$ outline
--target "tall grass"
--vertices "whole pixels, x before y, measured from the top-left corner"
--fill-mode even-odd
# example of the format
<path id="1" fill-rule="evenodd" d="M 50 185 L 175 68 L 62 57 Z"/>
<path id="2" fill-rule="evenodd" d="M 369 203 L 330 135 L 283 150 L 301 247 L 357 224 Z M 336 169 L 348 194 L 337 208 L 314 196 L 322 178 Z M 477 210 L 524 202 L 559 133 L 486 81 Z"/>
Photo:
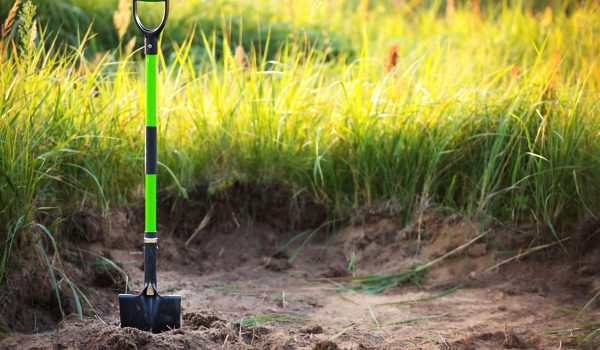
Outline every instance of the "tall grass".
<path id="1" fill-rule="evenodd" d="M 459 6 L 451 19 L 440 16 L 441 2 L 422 9 L 372 7 L 357 13 L 354 1 L 338 1 L 334 12 L 292 4 L 295 24 L 309 23 L 330 13 L 330 28 L 354 37 L 355 54 L 338 53 L 334 61 L 327 51 L 289 41 L 268 59 L 267 50 L 234 49 L 222 40 L 222 55 L 218 56 L 216 34 L 198 30 L 185 41 L 171 43 L 174 53 L 167 59 L 161 56 L 159 85 L 160 187 L 181 190 L 207 180 L 215 190 L 236 182 L 279 182 L 310 191 L 333 212 L 391 199 L 401 204 L 405 221 L 428 205 L 444 205 L 484 218 L 493 217 L 510 223 L 535 222 L 549 228 L 547 239 L 569 234 L 568 228 L 585 215 L 596 215 L 600 196 L 600 117 L 598 113 L 599 49 L 595 39 L 600 31 L 600 17 L 594 2 L 585 2 L 566 11 L 531 12 L 521 6 L 504 4 L 482 9 L 481 20 L 474 12 Z M 37 222 L 52 226 L 76 208 L 102 210 L 134 200 L 143 181 L 143 65 L 120 49 L 90 60 L 85 57 L 90 33 L 81 32 L 81 44 L 73 48 L 51 45 L 40 25 L 34 50 L 18 50 L 26 44 L 10 41 L 2 46 L 0 70 L 0 219 L 2 265 L 0 277 L 32 241 Z M 384 63 L 392 45 L 398 56 L 391 66 Z M 202 47 L 204 58 L 199 60 L 196 48 Z"/>
<path id="2" fill-rule="evenodd" d="M 169 24 L 165 31 L 165 40 L 163 48 L 170 60 L 172 51 L 172 42 L 181 42 L 190 36 L 190 28 L 197 28 L 206 33 L 214 33 L 215 55 L 221 58 L 224 41 L 231 47 L 241 44 L 248 50 L 252 47 L 261 52 L 267 50 L 266 54 L 271 58 L 287 41 L 294 40 L 300 43 L 310 42 L 310 47 L 326 48 L 332 52 L 348 51 L 352 49 L 350 39 L 347 35 L 330 29 L 329 21 L 305 20 L 311 14 L 298 11 L 297 15 L 291 19 L 281 7 L 280 1 L 274 0 L 256 2 L 245 0 L 191 0 L 174 4 L 171 8 Z M 131 1 L 119 0 L 90 1 L 80 0 L 35 0 L 41 22 L 47 25 L 52 35 L 57 35 L 60 42 L 79 47 L 82 34 L 91 26 L 95 35 L 88 40 L 88 54 L 115 49 L 121 44 L 136 40 L 140 44 L 142 40 L 135 25 L 127 25 L 115 31 L 114 24 L 123 24 L 130 15 Z M 152 27 L 160 20 L 162 12 L 157 9 L 163 4 L 154 4 L 140 3 L 138 8 L 145 23 Z M 207 54 L 203 45 L 195 45 L 192 52 L 196 59 L 205 59 Z M 0 18 L 4 18 L 9 11 L 12 2 L 7 0 L 0 3 Z M 197 43 L 202 44 L 200 36 L 196 36 Z M 301 6 L 307 7 L 308 1 Z"/>

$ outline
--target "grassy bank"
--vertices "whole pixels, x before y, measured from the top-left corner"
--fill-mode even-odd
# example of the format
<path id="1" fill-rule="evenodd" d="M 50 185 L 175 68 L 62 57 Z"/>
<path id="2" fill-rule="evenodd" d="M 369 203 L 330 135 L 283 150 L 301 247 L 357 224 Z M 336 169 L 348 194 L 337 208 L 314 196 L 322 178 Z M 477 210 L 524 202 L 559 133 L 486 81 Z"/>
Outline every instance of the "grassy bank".
<path id="1" fill-rule="evenodd" d="M 353 53 L 338 52 L 333 60 L 328 52 L 289 41 L 268 60 L 246 48 L 232 48 L 223 40 L 221 54 L 216 55 L 217 39 L 198 30 L 185 41 L 174 42 L 165 37 L 173 52 L 161 59 L 159 85 L 160 187 L 182 192 L 202 180 L 216 190 L 236 182 L 279 182 L 311 193 L 334 213 L 391 199 L 399 207 L 407 223 L 415 212 L 442 205 L 483 219 L 495 218 L 507 223 L 536 222 L 545 227 L 548 241 L 573 232 L 568 229 L 586 215 L 594 215 L 600 207 L 600 117 L 598 107 L 600 15 L 592 0 L 568 10 L 529 11 L 518 5 L 492 7 L 478 14 L 465 7 L 446 17 L 441 3 L 419 9 L 400 6 L 392 10 L 371 6 L 358 11 L 353 1 L 340 1 L 340 9 L 331 19 L 328 28 L 353 38 Z M 5 39 L 0 58 L 0 185 L 1 279 L 18 255 L 46 232 L 58 237 L 57 223 L 77 207 L 104 211 L 139 197 L 143 176 L 143 65 L 123 45 L 105 54 L 89 58 L 90 45 L 82 31 L 82 42 L 77 48 L 52 47 L 37 40 Z M 324 4 L 313 11 L 306 2 L 291 7 L 298 21 L 320 21 L 329 13 Z M 33 38 L 30 25 L 23 38 Z"/>

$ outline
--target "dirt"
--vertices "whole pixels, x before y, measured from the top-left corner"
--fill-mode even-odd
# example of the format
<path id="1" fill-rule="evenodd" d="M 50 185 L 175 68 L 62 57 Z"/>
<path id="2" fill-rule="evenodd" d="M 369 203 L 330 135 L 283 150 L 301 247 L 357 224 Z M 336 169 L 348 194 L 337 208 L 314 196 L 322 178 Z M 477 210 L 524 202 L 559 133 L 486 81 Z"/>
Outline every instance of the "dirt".
<path id="1" fill-rule="evenodd" d="M 213 200 L 202 188 L 191 194 L 188 202 L 165 195 L 161 197 L 159 268 L 159 291 L 163 294 L 179 294 L 183 296 L 182 328 L 157 335 L 119 326 L 117 292 L 125 292 L 125 278 L 111 265 L 97 263 L 102 255 L 129 274 L 134 289 L 139 290 L 143 279 L 141 244 L 137 241 L 142 228 L 140 208 L 114 212 L 104 222 L 94 215 L 78 214 L 76 224 L 66 223 L 70 239 L 62 252 L 62 268 L 96 306 L 96 317 L 86 306 L 86 316 L 81 320 L 72 315 L 63 320 L 42 262 L 35 254 L 28 258 L 28 269 L 13 277 L 3 298 L 2 320 L 6 334 L 0 345 L 4 349 L 355 349 L 542 349 L 566 347 L 577 344 L 570 334 L 556 334 L 548 331 L 572 327 L 574 316 L 565 309 L 580 309 L 599 288 L 600 256 L 588 247 L 582 255 L 570 255 L 556 246 L 522 257 L 483 274 L 486 269 L 514 256 L 530 245 L 538 245 L 535 235 L 505 228 L 491 230 L 481 239 L 429 269 L 420 284 L 401 284 L 377 294 L 365 294 L 340 288 L 342 276 L 393 273 L 426 263 L 456 249 L 481 233 L 476 225 L 459 217 L 427 218 L 415 227 L 402 227 L 395 215 L 382 215 L 350 225 L 333 234 L 318 231 L 294 261 L 295 250 L 327 217 L 318 204 L 306 198 L 294 199 L 276 186 L 271 191 L 272 197 L 238 185 L 234 194 L 259 204 L 249 206 L 221 199 Z M 74 314 L 75 308 L 70 289 L 63 280 L 60 287 L 64 314 Z M 597 224 L 585 224 L 575 244 L 597 242 Z M 590 305 L 589 314 L 598 319 L 600 305 Z M 308 232 L 283 249 L 300 232 Z M 452 293 L 443 293 L 456 286 L 463 286 Z"/>

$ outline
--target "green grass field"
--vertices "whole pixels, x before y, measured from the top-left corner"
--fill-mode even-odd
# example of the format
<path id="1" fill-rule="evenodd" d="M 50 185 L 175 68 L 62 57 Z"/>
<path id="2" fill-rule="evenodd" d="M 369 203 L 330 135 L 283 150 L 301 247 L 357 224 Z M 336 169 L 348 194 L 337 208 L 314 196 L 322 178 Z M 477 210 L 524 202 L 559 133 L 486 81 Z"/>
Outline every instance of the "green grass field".
<path id="1" fill-rule="evenodd" d="M 445 3 L 409 1 L 261 1 L 193 1 L 175 6 L 163 42 L 166 54 L 160 58 L 159 93 L 159 186 L 185 195 L 186 190 L 204 181 L 216 192 L 234 183 L 279 183 L 313 195 L 336 216 L 358 207 L 390 201 L 397 206 L 407 223 L 419 212 L 437 208 L 458 211 L 485 223 L 493 218 L 507 224 L 537 223 L 542 238 L 550 241 L 573 234 L 573 228 L 583 218 L 597 215 L 600 207 L 600 129 L 599 100 L 600 17 L 597 1 L 562 1 L 547 7 L 541 1 L 531 6 L 508 0 L 475 13 L 470 6 L 460 4 L 455 12 L 447 13 Z M 139 199 L 143 176 L 143 61 L 130 40 L 136 35 L 133 24 L 121 23 L 122 39 L 112 21 L 118 1 L 37 1 L 36 20 L 21 11 L 3 39 L 0 57 L 0 281 L 15 267 L 22 252 L 34 246 L 42 234 L 59 238 L 58 223 L 77 208 L 105 212 Z M 0 6 L 0 17 L 7 18 L 12 3 L 5 1 Z"/>

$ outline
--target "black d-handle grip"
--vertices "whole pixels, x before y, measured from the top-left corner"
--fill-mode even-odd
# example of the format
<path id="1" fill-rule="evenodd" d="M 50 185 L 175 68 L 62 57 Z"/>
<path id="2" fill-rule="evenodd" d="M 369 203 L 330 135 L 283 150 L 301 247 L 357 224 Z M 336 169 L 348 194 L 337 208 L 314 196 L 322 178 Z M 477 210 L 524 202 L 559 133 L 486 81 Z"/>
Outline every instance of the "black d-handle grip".
<path id="1" fill-rule="evenodd" d="M 135 21 L 137 26 L 143 34 L 145 38 L 145 51 L 146 55 L 154 55 L 158 54 L 158 41 L 161 33 L 165 27 L 169 12 L 169 0 L 133 0 L 133 13 Z M 137 6 L 137 2 L 153 2 L 157 3 L 160 2 L 164 3 L 164 12 L 162 20 L 159 26 L 153 29 L 150 29 L 143 25 L 141 20 L 138 15 Z"/>

